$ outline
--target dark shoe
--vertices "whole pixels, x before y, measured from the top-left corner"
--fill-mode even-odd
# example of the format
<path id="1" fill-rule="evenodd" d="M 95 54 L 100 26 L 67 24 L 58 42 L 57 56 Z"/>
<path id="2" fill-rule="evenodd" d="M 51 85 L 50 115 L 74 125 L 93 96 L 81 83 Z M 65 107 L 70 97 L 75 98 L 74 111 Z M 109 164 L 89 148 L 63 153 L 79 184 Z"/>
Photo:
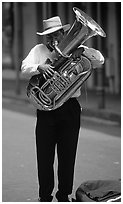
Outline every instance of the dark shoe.
<path id="1" fill-rule="evenodd" d="M 70 202 L 69 197 L 68 199 L 68 195 L 64 194 L 60 194 L 58 191 L 56 194 L 56 198 L 58 201 L 59 202 Z"/>
<path id="2" fill-rule="evenodd" d="M 41 202 L 51 202 L 53 198 L 53 196 L 48 196 L 44 198 L 40 198 L 39 196 L 38 201 Z"/>

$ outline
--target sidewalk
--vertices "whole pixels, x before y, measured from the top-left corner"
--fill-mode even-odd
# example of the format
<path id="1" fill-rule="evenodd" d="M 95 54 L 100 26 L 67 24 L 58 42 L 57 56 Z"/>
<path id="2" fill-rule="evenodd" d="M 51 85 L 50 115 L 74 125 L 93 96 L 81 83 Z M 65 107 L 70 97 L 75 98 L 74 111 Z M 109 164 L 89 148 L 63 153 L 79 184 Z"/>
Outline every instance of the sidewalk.
<path id="1" fill-rule="evenodd" d="M 115 95 L 105 94 L 104 99 L 104 107 L 105 108 L 101 109 L 98 107 L 99 101 L 98 93 L 95 91 L 91 91 L 87 90 L 87 92 L 83 87 L 82 95 L 79 99 L 79 101 L 83 109 L 82 114 L 83 116 L 88 117 L 93 117 L 99 119 L 109 120 L 115 122 L 117 122 L 119 125 L 121 122 L 121 100 L 120 96 Z M 16 94 L 16 75 L 15 71 L 9 70 L 3 70 L 2 75 L 2 95 L 3 97 L 10 98 L 18 100 L 22 100 L 26 102 L 29 102 L 27 97 L 26 94 L 26 87 L 28 83 L 28 81 L 21 76 L 23 75 L 20 75 L 20 90 L 21 90 L 20 94 Z"/>
<path id="2" fill-rule="evenodd" d="M 3 195 L 3 202 L 37 202 L 38 194 L 37 172 L 36 165 L 35 136 L 34 138 L 35 117 L 25 114 L 21 114 L 18 112 L 10 112 L 7 110 L 3 110 L 3 161 L 3 187 L 2 191 Z M 76 159 L 74 181 L 73 192 L 71 197 L 75 197 L 75 192 L 82 182 L 89 180 L 109 179 L 109 180 L 121 178 L 121 137 L 115 137 L 109 133 L 109 134 L 104 132 L 86 128 L 82 127 L 80 130 L 77 151 L 77 155 Z M 58 165 L 57 161 L 57 157 L 55 155 L 54 170 L 55 186 L 53 194 L 57 191 L 58 183 L 57 174 L 57 170 Z M 56 202 L 55 198 L 52 202 Z M 112 126 L 109 127 L 112 129 Z"/>

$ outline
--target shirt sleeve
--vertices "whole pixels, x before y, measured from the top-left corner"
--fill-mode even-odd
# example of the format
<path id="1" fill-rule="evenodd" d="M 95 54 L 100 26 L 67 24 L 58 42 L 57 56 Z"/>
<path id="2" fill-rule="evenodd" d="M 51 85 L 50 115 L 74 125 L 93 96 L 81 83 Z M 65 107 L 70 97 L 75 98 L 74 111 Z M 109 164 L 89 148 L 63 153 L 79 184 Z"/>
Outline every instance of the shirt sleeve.
<path id="1" fill-rule="evenodd" d="M 94 68 L 100 67 L 103 63 L 104 65 L 104 58 L 100 51 L 97 50 L 93 48 L 89 48 L 86 46 L 80 45 L 80 47 L 84 47 L 84 51 L 83 54 L 91 60 L 93 67 Z"/>
<path id="2" fill-rule="evenodd" d="M 28 55 L 22 62 L 21 69 L 22 73 L 25 77 L 29 78 L 34 75 L 39 74 L 39 71 L 37 69 L 39 65 L 38 61 L 36 57 L 36 47 L 32 48 Z"/>

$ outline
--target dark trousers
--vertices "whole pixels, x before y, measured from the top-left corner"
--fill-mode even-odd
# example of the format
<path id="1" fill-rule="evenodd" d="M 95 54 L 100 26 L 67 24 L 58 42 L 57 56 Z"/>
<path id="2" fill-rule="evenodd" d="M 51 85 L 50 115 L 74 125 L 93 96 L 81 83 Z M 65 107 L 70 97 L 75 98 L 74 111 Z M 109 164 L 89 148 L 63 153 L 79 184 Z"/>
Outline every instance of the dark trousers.
<path id="1" fill-rule="evenodd" d="M 68 195 L 72 193 L 73 182 L 74 170 L 75 159 L 78 139 L 80 124 L 80 114 L 81 110 L 78 102 L 75 98 L 71 98 L 66 102 L 59 108 L 55 110 L 49 111 L 43 111 L 37 110 L 37 114 L 36 135 L 37 159 L 38 170 L 39 188 L 39 196 L 42 198 L 51 195 L 54 187 L 54 171 L 53 166 L 54 162 L 55 150 L 56 144 L 57 146 L 58 168 L 58 189 L 61 194 L 66 194 Z"/>

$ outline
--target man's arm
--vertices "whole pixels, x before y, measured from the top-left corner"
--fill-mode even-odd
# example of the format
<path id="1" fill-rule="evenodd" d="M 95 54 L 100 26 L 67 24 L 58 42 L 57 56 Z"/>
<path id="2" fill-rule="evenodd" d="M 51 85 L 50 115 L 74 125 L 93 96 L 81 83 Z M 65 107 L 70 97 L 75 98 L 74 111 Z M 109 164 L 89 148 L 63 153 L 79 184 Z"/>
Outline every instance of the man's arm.
<path id="1" fill-rule="evenodd" d="M 35 75 L 40 74 L 44 75 L 44 76 L 46 79 L 52 77 L 54 73 L 53 66 L 52 67 L 49 63 L 45 63 L 47 62 L 47 50 L 45 50 L 45 46 L 41 44 L 42 45 L 38 45 L 33 48 L 28 55 L 22 62 L 21 70 L 23 75 L 25 75 L 25 77 L 29 78 Z M 46 52 L 46 56 L 45 54 Z"/>
<path id="2" fill-rule="evenodd" d="M 32 49 L 31 50 L 26 58 L 22 61 L 21 70 L 23 75 L 28 78 L 32 77 L 32 76 L 40 73 L 37 69 L 39 65 L 36 61 L 35 56 L 35 47 Z"/>
<path id="3" fill-rule="evenodd" d="M 97 50 L 93 48 L 88 48 L 87 46 L 81 45 L 79 46 L 84 48 L 83 56 L 84 55 L 88 58 L 89 58 L 92 64 L 93 68 L 97 68 L 101 67 L 102 64 L 104 64 L 104 58 L 100 51 Z"/>

